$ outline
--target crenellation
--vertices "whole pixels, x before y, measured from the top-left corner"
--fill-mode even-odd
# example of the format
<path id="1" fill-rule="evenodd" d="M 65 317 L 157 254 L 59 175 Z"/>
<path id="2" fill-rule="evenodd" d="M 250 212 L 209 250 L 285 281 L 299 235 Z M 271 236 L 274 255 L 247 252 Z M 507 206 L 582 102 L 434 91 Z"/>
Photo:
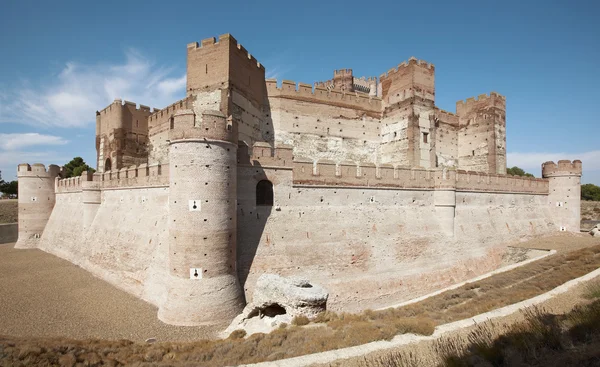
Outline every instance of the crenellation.
<path id="1" fill-rule="evenodd" d="M 288 80 L 283 80 L 280 89 L 277 85 L 277 81 L 271 79 L 266 81 L 267 92 L 270 98 L 283 98 L 303 100 L 316 103 L 331 104 L 338 104 L 355 108 L 365 109 L 371 111 L 380 111 L 381 105 L 381 99 L 377 97 L 372 97 L 362 94 L 346 93 L 336 90 L 328 90 L 316 85 L 314 89 L 310 85 L 302 83 L 298 83 Z"/>

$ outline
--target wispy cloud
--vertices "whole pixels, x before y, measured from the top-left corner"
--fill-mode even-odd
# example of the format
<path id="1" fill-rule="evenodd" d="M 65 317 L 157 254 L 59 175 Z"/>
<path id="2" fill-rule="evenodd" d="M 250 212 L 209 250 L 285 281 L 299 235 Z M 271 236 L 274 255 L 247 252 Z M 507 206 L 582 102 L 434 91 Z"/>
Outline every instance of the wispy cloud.
<path id="1" fill-rule="evenodd" d="M 266 78 L 271 79 L 281 79 L 284 75 L 292 70 L 292 68 L 290 67 L 275 66 L 266 70 Z"/>
<path id="2" fill-rule="evenodd" d="M 63 145 L 68 143 L 68 141 L 58 136 L 47 135 L 36 133 L 20 133 L 6 134 L 0 133 L 0 153 L 10 153 L 6 151 L 13 151 L 22 149 L 26 147 L 45 145 Z"/>
<path id="3" fill-rule="evenodd" d="M 104 108 L 116 97 L 143 104 L 161 108 L 183 97 L 185 91 L 186 75 L 174 75 L 174 68 L 159 66 L 137 51 L 130 48 L 125 54 L 125 62 L 118 64 L 85 65 L 69 61 L 57 76 L 35 86 L 29 81 L 22 82 L 19 86 L 8 88 L 0 95 L 0 122 L 22 123 L 35 126 L 82 127 L 95 122 L 95 111 Z"/>

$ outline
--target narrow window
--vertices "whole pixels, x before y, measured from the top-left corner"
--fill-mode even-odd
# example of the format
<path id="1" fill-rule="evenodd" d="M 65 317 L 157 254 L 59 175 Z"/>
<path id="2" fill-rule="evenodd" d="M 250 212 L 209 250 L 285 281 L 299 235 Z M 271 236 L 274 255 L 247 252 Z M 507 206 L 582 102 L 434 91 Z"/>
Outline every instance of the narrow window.
<path id="1" fill-rule="evenodd" d="M 104 169 L 105 172 L 111 170 L 111 162 L 110 158 L 107 158 L 105 162 Z"/>
<path id="2" fill-rule="evenodd" d="M 472 150 L 472 156 L 475 156 L 475 152 L 476 151 Z"/>
<path id="3" fill-rule="evenodd" d="M 423 133 L 423 143 L 428 143 L 428 137 L 429 133 Z"/>
<path id="4" fill-rule="evenodd" d="M 273 206 L 273 185 L 270 181 L 266 180 L 262 180 L 257 183 L 256 189 L 256 206 Z"/>

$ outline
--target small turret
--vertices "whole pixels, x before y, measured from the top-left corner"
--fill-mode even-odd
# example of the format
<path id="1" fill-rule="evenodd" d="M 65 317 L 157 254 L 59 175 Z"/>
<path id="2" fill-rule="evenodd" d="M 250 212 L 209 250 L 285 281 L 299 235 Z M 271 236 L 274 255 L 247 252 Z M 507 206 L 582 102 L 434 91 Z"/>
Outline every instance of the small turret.
<path id="1" fill-rule="evenodd" d="M 55 179 L 60 175 L 61 171 L 60 167 L 55 165 L 50 165 L 46 171 L 45 165 L 37 163 L 30 166 L 29 164 L 19 164 L 17 174 L 18 182 L 18 226 L 19 236 L 14 248 L 36 248 L 42 236 L 55 204 Z"/>
<path id="2" fill-rule="evenodd" d="M 549 204 L 552 208 L 558 229 L 561 231 L 580 232 L 581 183 L 582 163 L 579 159 L 572 162 L 568 160 L 560 160 L 557 164 L 551 161 L 543 163 L 542 168 L 542 176 L 549 179 Z"/>

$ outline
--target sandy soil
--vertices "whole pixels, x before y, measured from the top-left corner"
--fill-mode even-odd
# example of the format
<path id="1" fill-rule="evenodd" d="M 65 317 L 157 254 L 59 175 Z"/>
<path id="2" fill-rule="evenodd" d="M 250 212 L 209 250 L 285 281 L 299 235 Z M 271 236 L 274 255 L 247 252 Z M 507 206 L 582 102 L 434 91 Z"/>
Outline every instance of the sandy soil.
<path id="1" fill-rule="evenodd" d="M 156 318 L 157 308 L 126 293 L 93 276 L 88 272 L 66 261 L 39 250 L 17 250 L 13 248 L 14 244 L 1 244 L 0 252 L 0 334 L 16 336 L 56 337 L 118 339 L 128 339 L 134 341 L 143 341 L 149 338 L 155 338 L 159 341 L 174 340 L 196 340 L 210 336 L 214 331 L 207 328 L 171 326 L 163 323 Z"/>
<path id="2" fill-rule="evenodd" d="M 581 201 L 581 216 L 582 220 L 600 220 L 600 201 Z"/>
<path id="3" fill-rule="evenodd" d="M 0 200 L 0 224 L 17 222 L 18 218 L 18 214 L 17 199 L 11 199 L 9 200 Z"/>
<path id="4" fill-rule="evenodd" d="M 558 234 L 548 237 L 540 238 L 518 243 L 511 244 L 512 246 L 536 249 L 557 250 L 557 252 L 571 251 L 591 246 L 597 245 L 599 241 L 598 238 L 595 238 L 586 233 L 581 233 L 575 234 L 567 232 L 559 232 Z"/>

